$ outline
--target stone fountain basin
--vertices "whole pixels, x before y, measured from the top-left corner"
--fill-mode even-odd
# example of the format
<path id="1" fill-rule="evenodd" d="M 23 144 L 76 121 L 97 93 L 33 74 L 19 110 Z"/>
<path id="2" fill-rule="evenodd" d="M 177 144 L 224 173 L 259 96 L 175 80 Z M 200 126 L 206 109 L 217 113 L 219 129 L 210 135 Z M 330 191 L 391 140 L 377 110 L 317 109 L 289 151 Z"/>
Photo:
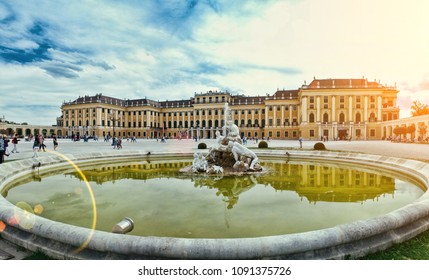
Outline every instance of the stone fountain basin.
<path id="1" fill-rule="evenodd" d="M 362 220 L 325 229 L 300 233 L 251 238 L 217 239 L 196 239 L 161 237 L 146 237 L 116 234 L 88 229 L 57 222 L 34 215 L 34 226 L 30 229 L 26 229 L 15 223 L 11 222 L 17 209 L 4 198 L 0 196 L 0 219 L 5 224 L 5 228 L 1 234 L 2 238 L 32 251 L 40 251 L 55 259 L 336 259 L 357 258 L 386 248 L 414 237 L 429 228 L 429 195 L 426 191 L 420 198 L 404 207 L 378 217 Z M 429 183 L 429 164 L 418 161 L 392 157 L 344 152 L 314 151 L 291 151 L 290 159 L 322 160 L 326 162 L 344 162 L 350 164 L 362 165 L 405 175 L 426 190 Z M 122 160 L 139 158 L 143 159 L 147 158 L 146 151 L 114 151 L 67 155 L 76 165 L 83 164 L 109 162 L 113 159 Z M 13 181 L 32 172 L 33 159 L 26 159 L 0 165 L 0 191 Z M 42 164 L 40 173 L 54 169 L 70 167 L 70 163 L 58 156 L 51 156 L 38 159 Z M 260 158 L 287 158 L 283 151 L 268 150 L 257 153 Z M 191 158 L 192 154 L 173 154 L 167 153 L 150 154 L 150 159 L 161 159 L 187 156 Z M 75 252 L 79 247 L 87 241 L 89 236 L 91 237 L 85 249 Z"/>

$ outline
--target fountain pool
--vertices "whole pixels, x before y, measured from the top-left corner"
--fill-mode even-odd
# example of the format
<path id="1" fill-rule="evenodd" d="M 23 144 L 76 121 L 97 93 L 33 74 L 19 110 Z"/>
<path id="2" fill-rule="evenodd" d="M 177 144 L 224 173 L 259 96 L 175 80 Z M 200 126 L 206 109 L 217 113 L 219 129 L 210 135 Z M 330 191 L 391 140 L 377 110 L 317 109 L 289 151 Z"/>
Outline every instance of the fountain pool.
<path id="1" fill-rule="evenodd" d="M 289 161 L 270 159 L 264 160 L 263 168 L 268 171 L 263 174 L 233 176 L 198 174 L 182 174 L 179 169 L 191 163 L 188 159 L 150 161 L 136 159 L 121 162 L 81 167 L 91 186 L 95 199 L 97 216 L 96 229 L 110 233 L 113 226 L 124 217 L 129 217 L 136 223 L 130 235 L 191 238 L 240 238 L 278 235 L 318 230 L 373 217 L 379 216 L 400 208 L 414 201 L 425 192 L 404 177 L 352 165 L 296 160 Z M 8 186 L 3 194 L 11 203 L 29 209 L 44 218 L 81 227 L 91 228 L 93 219 L 93 203 L 81 175 L 73 169 L 55 171 L 34 180 L 34 176 L 25 177 Z"/>
<path id="2" fill-rule="evenodd" d="M 243 175 L 234 185 L 221 180 L 236 180 L 220 174 L 181 174 L 176 171 L 190 162 L 192 154 L 151 153 L 149 166 L 147 152 L 123 151 L 74 154 L 71 159 L 74 165 L 84 168 L 94 194 L 96 209 L 83 209 L 89 192 L 71 167 L 70 161 L 57 156 L 42 157 L 40 170 L 33 169 L 33 159 L 21 160 L 1 165 L 0 191 L 7 199 L 0 196 L 0 232 L 2 238 L 33 251 L 41 251 L 54 258 L 63 259 L 338 259 L 358 257 L 385 248 L 413 237 L 429 228 L 429 197 L 427 193 L 429 165 L 423 162 L 392 157 L 332 151 L 294 151 L 286 158 L 282 150 L 264 150 L 257 153 L 263 167 L 270 171 L 263 174 Z M 128 234 L 111 234 L 112 223 L 132 214 L 128 204 L 134 208 L 136 228 Z M 80 224 L 73 225 L 76 213 L 68 213 L 62 208 L 77 209 L 82 214 L 81 219 L 97 210 L 97 227 Z M 139 232 L 138 226 L 153 229 L 155 219 L 178 230 L 172 233 Z M 168 209 L 167 199 L 180 201 L 179 205 L 192 204 L 193 210 Z M 103 211 L 116 208 L 121 213 L 104 223 L 105 216 L 114 215 Z M 203 209 L 211 204 L 217 216 L 211 217 Z M 323 217 L 337 217 L 329 224 L 319 225 Z M 107 189 L 118 191 L 113 197 L 102 198 Z M 269 226 L 275 231 L 259 233 L 257 228 Z M 156 192 L 166 186 L 171 197 Z M 307 219 L 317 217 L 308 223 L 299 221 L 301 213 Z M 207 230 L 212 223 L 222 235 Z M 139 180 L 123 176 L 128 173 L 143 177 Z M 293 224 L 288 228 L 278 228 L 277 224 Z M 142 195 L 127 196 L 131 189 Z M 153 199 L 144 197 L 150 193 L 147 186 L 152 186 L 151 195 Z M 63 184 L 67 176 L 72 185 Z M 104 169 L 97 170 L 98 163 L 104 165 Z M 51 205 L 60 205 L 64 207 L 50 209 Z M 186 220 L 176 220 L 181 214 Z M 335 220 L 345 216 L 349 220 Z M 167 220 L 173 213 L 176 218 Z M 289 208 L 294 203 L 297 209 Z M 311 224 L 312 228 L 306 228 L 306 224 Z M 42 191 L 46 184 L 48 191 Z M 181 193 L 186 189 L 190 193 Z"/>

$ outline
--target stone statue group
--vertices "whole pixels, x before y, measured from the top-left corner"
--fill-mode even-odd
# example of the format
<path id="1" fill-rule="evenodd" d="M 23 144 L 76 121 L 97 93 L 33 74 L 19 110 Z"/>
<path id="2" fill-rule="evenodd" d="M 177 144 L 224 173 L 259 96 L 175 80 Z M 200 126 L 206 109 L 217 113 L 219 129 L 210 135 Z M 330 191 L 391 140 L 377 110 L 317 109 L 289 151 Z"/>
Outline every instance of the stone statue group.
<path id="1" fill-rule="evenodd" d="M 229 173 L 234 172 L 253 172 L 262 170 L 259 160 L 256 154 L 243 145 L 239 133 L 238 127 L 229 119 L 224 127 L 224 135 L 222 136 L 218 130 L 216 134 L 217 143 L 210 147 L 208 153 L 205 157 L 200 153 L 194 153 L 194 159 L 192 167 L 192 172 L 205 172 L 211 174 L 215 174 L 227 172 Z"/>

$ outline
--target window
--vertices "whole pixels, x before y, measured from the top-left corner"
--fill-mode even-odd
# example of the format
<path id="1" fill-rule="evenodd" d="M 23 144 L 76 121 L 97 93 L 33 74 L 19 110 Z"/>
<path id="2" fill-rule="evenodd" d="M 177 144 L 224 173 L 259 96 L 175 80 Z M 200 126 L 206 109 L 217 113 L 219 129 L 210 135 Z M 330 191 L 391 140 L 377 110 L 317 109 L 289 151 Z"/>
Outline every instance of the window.
<path id="1" fill-rule="evenodd" d="M 371 137 L 375 137 L 376 133 L 375 134 L 375 129 L 370 129 L 370 135 Z"/>
<path id="2" fill-rule="evenodd" d="M 310 130 L 309 133 L 309 135 L 310 137 L 314 137 L 314 130 Z"/>
<path id="3" fill-rule="evenodd" d="M 328 96 L 324 96 L 324 100 L 323 98 L 324 103 L 323 108 L 325 108 L 325 109 L 329 107 L 328 102 Z"/>
<path id="4" fill-rule="evenodd" d="M 280 138 L 280 131 L 277 131 L 276 136 L 278 138 Z"/>
<path id="5" fill-rule="evenodd" d="M 328 113 L 324 113 L 323 118 L 323 122 L 327 123 L 329 121 L 329 117 Z"/>
<path id="6" fill-rule="evenodd" d="M 290 137 L 289 136 L 289 135 L 288 131 L 285 131 L 284 136 L 286 138 Z"/>
<path id="7" fill-rule="evenodd" d="M 312 113 L 310 113 L 309 118 L 309 122 L 312 123 L 315 121 L 314 114 Z"/>
<path id="8" fill-rule="evenodd" d="M 339 117 L 339 121 L 340 123 L 344 123 L 345 121 L 345 117 L 344 113 L 340 113 Z"/>
<path id="9" fill-rule="evenodd" d="M 314 103 L 314 96 L 310 96 L 309 101 L 310 104 Z"/>
<path id="10" fill-rule="evenodd" d="M 345 97 L 344 96 L 340 96 L 340 103 L 344 103 L 345 99 Z"/>
<path id="11" fill-rule="evenodd" d="M 361 114 L 359 113 L 357 113 L 356 116 L 355 120 L 356 118 L 356 122 L 359 122 L 357 123 L 361 122 Z"/>

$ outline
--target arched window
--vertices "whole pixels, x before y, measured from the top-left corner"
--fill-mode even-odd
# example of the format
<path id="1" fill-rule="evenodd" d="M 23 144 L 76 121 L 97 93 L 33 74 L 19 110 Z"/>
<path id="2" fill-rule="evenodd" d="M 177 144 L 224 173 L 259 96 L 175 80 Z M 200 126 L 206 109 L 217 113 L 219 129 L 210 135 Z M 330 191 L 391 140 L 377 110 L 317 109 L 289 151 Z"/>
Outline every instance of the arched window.
<path id="1" fill-rule="evenodd" d="M 323 122 L 327 123 L 329 121 L 329 117 L 328 113 L 324 113 L 323 118 Z"/>
<path id="2" fill-rule="evenodd" d="M 206 121 L 204 120 L 202 120 L 202 127 L 206 127 Z"/>
<path id="3" fill-rule="evenodd" d="M 360 113 L 356 113 L 356 119 L 355 117 L 356 121 L 357 122 L 361 122 L 361 114 Z"/>
<path id="4" fill-rule="evenodd" d="M 376 113 L 371 113 L 369 118 L 369 122 L 375 122 L 376 121 L 375 114 Z"/>
<path id="5" fill-rule="evenodd" d="M 309 121 L 310 123 L 314 123 L 315 120 L 314 115 L 313 113 L 310 113 L 309 117 Z"/>
<path id="6" fill-rule="evenodd" d="M 339 122 L 341 123 L 345 122 L 345 117 L 344 113 L 340 113 L 339 118 Z"/>
<path id="7" fill-rule="evenodd" d="M 215 120 L 215 127 L 219 127 L 219 121 L 217 120 Z"/>
<path id="8" fill-rule="evenodd" d="M 208 126 L 211 127 L 212 127 L 213 122 L 211 121 L 213 120 L 209 120 L 208 122 Z"/>

